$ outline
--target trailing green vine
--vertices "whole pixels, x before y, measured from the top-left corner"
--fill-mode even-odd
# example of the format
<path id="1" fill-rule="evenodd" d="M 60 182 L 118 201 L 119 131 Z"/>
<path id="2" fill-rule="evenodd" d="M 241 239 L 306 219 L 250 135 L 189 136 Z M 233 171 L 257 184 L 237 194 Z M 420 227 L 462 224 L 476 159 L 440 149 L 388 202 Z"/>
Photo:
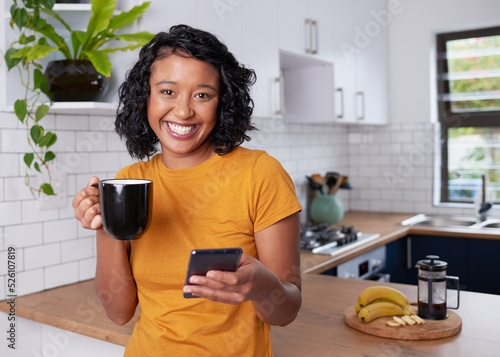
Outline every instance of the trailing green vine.
<path id="1" fill-rule="evenodd" d="M 41 194 L 54 195 L 52 184 L 52 177 L 49 164 L 55 159 L 56 155 L 49 148 L 57 142 L 57 135 L 44 129 L 40 122 L 47 114 L 51 103 L 45 105 L 41 99 L 42 93 L 51 98 L 51 94 L 47 87 L 47 80 L 41 70 L 42 66 L 36 61 L 47 56 L 47 51 L 39 51 L 46 46 L 47 39 L 43 36 L 37 39 L 36 32 L 32 31 L 32 26 L 38 26 L 39 12 L 34 4 L 33 15 L 29 15 L 26 8 L 18 8 L 15 3 L 11 8 L 11 28 L 18 27 L 21 33 L 18 39 L 11 44 L 5 55 L 5 61 L 9 71 L 14 68 L 18 68 L 21 85 L 24 89 L 24 98 L 15 100 L 14 107 L 15 116 L 25 125 L 28 145 L 32 151 L 24 154 L 24 161 L 26 165 L 25 176 L 25 183 L 35 198 Z M 34 185 L 31 174 L 33 168 L 40 174 L 40 183 Z"/>

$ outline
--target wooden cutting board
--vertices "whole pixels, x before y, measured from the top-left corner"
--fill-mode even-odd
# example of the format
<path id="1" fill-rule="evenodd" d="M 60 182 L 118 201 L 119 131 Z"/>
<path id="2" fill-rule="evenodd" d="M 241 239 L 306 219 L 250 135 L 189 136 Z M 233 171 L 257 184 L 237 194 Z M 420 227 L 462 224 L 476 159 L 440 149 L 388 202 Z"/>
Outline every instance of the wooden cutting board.
<path id="1" fill-rule="evenodd" d="M 377 336 L 395 339 L 410 340 L 425 340 L 438 339 L 453 336 L 461 331 L 462 324 L 462 320 L 459 315 L 452 311 L 448 310 L 448 318 L 444 320 L 425 320 L 425 324 L 420 325 L 416 324 L 412 326 L 408 325 L 394 327 L 387 325 L 387 321 L 393 320 L 392 317 L 382 317 L 367 323 L 360 321 L 355 312 L 354 306 L 349 306 L 344 313 L 344 319 L 346 324 L 355 329 L 365 333 Z"/>

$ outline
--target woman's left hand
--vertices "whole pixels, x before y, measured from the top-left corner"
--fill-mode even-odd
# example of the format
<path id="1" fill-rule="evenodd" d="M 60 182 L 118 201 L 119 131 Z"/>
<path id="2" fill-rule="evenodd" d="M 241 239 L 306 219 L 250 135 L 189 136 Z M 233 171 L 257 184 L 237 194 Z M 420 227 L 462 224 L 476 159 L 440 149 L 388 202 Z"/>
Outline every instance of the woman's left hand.
<path id="1" fill-rule="evenodd" d="M 269 295 L 275 284 L 279 283 L 279 279 L 258 260 L 246 254 L 242 254 L 239 266 L 236 272 L 215 271 L 215 270 L 207 272 L 206 276 L 192 276 L 189 281 L 192 285 L 186 285 L 183 290 L 186 292 L 190 292 L 194 295 L 214 301 L 232 304 L 237 304 L 249 300 L 259 299 Z"/>

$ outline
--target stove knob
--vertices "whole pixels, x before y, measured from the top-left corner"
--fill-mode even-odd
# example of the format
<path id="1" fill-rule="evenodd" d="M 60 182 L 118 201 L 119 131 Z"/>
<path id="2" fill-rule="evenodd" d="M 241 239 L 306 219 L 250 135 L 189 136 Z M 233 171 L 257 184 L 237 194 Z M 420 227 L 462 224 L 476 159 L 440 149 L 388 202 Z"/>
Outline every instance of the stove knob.
<path id="1" fill-rule="evenodd" d="M 356 279 L 356 274 L 352 273 L 345 273 L 344 276 L 344 278 L 352 279 Z"/>
<path id="2" fill-rule="evenodd" d="M 371 264 L 373 269 L 376 269 L 381 267 L 382 265 L 382 261 L 379 259 L 372 259 Z"/>

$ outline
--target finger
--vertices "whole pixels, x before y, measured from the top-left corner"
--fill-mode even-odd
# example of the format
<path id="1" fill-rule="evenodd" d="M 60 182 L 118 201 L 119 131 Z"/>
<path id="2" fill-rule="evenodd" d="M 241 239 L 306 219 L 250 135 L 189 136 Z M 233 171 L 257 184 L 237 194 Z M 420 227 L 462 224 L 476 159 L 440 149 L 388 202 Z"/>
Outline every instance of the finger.
<path id="1" fill-rule="evenodd" d="M 99 179 L 97 176 L 92 176 L 92 177 L 89 182 L 87 186 L 88 187 L 92 187 L 92 185 L 98 184 L 100 180 Z"/>
<path id="2" fill-rule="evenodd" d="M 196 296 L 217 302 L 226 303 L 234 305 L 240 303 L 244 301 L 244 296 L 235 292 L 231 292 L 219 290 L 212 289 L 205 286 L 199 285 L 188 285 L 183 288 L 183 292 L 187 293 L 191 293 Z"/>
<path id="3" fill-rule="evenodd" d="M 190 277 L 189 282 L 191 284 L 205 286 L 211 289 L 220 290 L 224 290 L 227 286 L 228 285 L 224 283 L 210 278 L 208 277 L 195 275 Z"/>

